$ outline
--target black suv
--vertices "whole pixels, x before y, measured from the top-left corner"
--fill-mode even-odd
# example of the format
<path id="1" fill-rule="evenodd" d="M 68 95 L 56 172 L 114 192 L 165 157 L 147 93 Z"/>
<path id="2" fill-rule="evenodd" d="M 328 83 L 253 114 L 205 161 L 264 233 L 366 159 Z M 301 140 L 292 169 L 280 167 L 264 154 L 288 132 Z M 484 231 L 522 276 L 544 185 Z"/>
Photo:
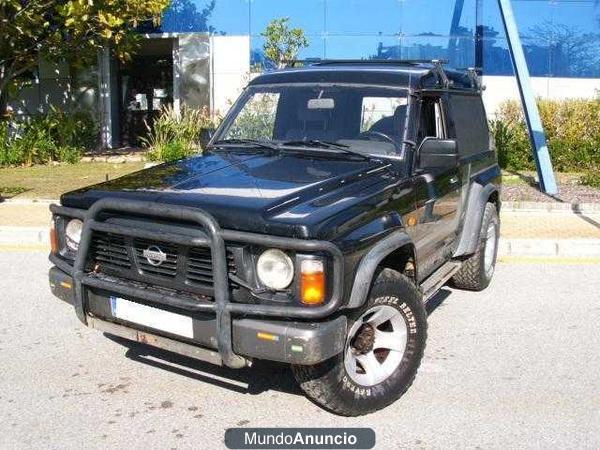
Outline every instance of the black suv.
<path id="1" fill-rule="evenodd" d="M 489 284 L 494 271 L 499 233 L 499 194 L 501 174 L 490 138 L 477 74 L 444 69 L 440 62 L 383 61 L 327 61 L 265 74 L 253 79 L 212 137 L 203 154 L 134 173 L 121 178 L 64 194 L 60 206 L 52 204 L 53 220 L 50 283 L 54 295 L 72 304 L 81 322 L 107 333 L 233 368 L 249 367 L 255 358 L 289 363 L 305 394 L 329 410 L 342 415 L 362 415 L 390 405 L 406 391 L 414 379 L 425 348 L 427 322 L 426 303 L 448 280 L 461 289 L 482 290 Z"/>

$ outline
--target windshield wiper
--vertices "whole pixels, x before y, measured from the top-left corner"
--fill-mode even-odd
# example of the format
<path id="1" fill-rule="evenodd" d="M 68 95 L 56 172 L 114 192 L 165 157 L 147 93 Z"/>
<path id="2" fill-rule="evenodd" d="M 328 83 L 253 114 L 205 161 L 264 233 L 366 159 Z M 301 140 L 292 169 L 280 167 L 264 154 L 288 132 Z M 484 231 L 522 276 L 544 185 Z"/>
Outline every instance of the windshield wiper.
<path id="1" fill-rule="evenodd" d="M 257 140 L 253 139 L 241 139 L 234 138 L 230 139 L 224 139 L 218 140 L 212 143 L 211 147 L 217 147 L 227 145 L 242 145 L 256 147 L 265 148 L 273 150 L 277 150 L 279 149 L 277 145 L 264 141 Z"/>
<path id="2" fill-rule="evenodd" d="M 296 140 L 286 141 L 281 143 L 282 146 L 298 146 L 315 148 L 332 149 L 345 153 L 355 155 L 361 157 L 362 159 L 369 160 L 370 158 L 369 156 L 357 151 L 353 150 L 347 145 L 334 142 L 326 141 L 315 139 L 311 139 L 309 140 Z"/>
<path id="3" fill-rule="evenodd" d="M 233 138 L 229 139 L 223 139 L 215 141 L 211 146 L 213 148 L 220 147 L 241 145 L 278 151 L 285 150 L 285 147 L 309 147 L 315 149 L 320 149 L 333 150 L 337 152 L 349 154 L 357 156 L 365 160 L 371 159 L 369 156 L 357 151 L 350 149 L 348 145 L 332 142 L 315 139 L 309 140 L 293 140 L 276 143 L 252 139 L 246 139 Z"/>

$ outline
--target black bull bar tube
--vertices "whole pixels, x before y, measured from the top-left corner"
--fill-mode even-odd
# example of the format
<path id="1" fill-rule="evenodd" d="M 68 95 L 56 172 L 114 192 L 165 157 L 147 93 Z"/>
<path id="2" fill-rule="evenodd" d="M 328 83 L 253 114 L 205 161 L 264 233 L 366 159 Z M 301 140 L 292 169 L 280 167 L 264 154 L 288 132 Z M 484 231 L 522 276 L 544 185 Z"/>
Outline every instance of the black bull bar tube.
<path id="1" fill-rule="evenodd" d="M 212 215 L 199 208 L 114 198 L 107 198 L 96 201 L 87 211 L 55 205 L 50 207 L 53 214 L 82 219 L 84 223 L 77 255 L 73 267 L 53 255 L 50 259 L 60 268 L 73 276 L 74 307 L 78 318 L 86 325 L 87 288 L 98 288 L 124 295 L 131 295 L 153 303 L 169 302 L 169 297 L 159 293 L 130 286 L 123 286 L 92 276 L 85 272 L 93 231 L 101 231 L 171 243 L 185 243 L 191 246 L 210 248 L 212 256 L 214 303 L 199 303 L 196 309 L 216 313 L 217 347 L 224 365 L 231 367 L 244 367 L 247 360 L 233 352 L 232 341 L 232 314 L 256 316 L 310 319 L 320 319 L 333 313 L 341 304 L 343 287 L 343 255 L 337 246 L 327 241 L 295 239 L 222 229 Z M 225 241 L 246 243 L 272 247 L 310 252 L 324 251 L 332 257 L 333 265 L 332 293 L 328 302 L 322 306 L 310 307 L 231 303 L 229 297 L 229 285 Z M 136 229 L 100 221 L 100 213 L 109 211 L 134 214 L 150 217 L 195 223 L 201 227 L 197 232 L 197 237 L 172 234 L 159 231 Z"/>

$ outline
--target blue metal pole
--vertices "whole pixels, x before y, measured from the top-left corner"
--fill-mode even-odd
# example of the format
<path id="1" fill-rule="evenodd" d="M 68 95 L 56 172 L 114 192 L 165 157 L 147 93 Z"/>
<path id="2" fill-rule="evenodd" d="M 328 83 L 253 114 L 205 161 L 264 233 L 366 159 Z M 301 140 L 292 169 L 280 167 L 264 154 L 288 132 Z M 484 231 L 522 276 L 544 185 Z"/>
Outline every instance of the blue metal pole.
<path id="1" fill-rule="evenodd" d="M 508 41 L 509 50 L 514 68 L 524 111 L 530 139 L 534 154 L 541 190 L 546 193 L 554 195 L 558 193 L 557 187 L 544 131 L 531 82 L 529 71 L 527 66 L 514 15 L 510 0 L 498 0 L 501 14 Z"/>
<path id="2" fill-rule="evenodd" d="M 476 18 L 475 35 L 475 64 L 474 66 L 478 75 L 481 76 L 483 72 L 483 37 L 484 33 L 483 22 L 483 0 L 476 0 L 475 11 Z"/>
<path id="3" fill-rule="evenodd" d="M 461 67 L 461 63 L 456 61 L 456 46 L 458 38 L 460 21 L 462 15 L 464 4 L 464 0 L 455 0 L 453 15 L 451 23 L 449 44 L 448 45 L 448 60 L 452 63 L 454 67 Z"/>

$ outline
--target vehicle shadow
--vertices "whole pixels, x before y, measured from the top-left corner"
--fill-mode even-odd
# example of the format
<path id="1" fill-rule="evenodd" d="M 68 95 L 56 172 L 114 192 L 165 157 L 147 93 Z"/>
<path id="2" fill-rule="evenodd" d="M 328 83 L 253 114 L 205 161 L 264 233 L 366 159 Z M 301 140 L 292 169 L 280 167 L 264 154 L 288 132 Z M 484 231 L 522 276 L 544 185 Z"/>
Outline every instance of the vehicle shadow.
<path id="1" fill-rule="evenodd" d="M 432 297 L 427 301 L 426 305 L 426 309 L 428 316 L 429 316 L 441 306 L 445 299 L 451 295 L 452 291 L 446 287 L 443 287 Z"/>
<path id="2" fill-rule="evenodd" d="M 239 369 L 232 369 L 215 365 L 143 344 L 105 333 L 105 337 L 123 346 L 127 349 L 125 356 L 132 361 L 168 371 L 174 374 L 207 383 L 243 394 L 257 395 L 269 391 L 277 391 L 290 394 L 302 395 L 301 391 L 297 385 L 290 368 L 285 364 L 259 360 L 255 360 L 251 368 Z"/>
<path id="3" fill-rule="evenodd" d="M 235 369 L 218 366 L 198 360 L 112 335 L 104 332 L 105 337 L 127 349 L 125 356 L 132 361 L 170 372 L 174 374 L 207 383 L 243 394 L 257 395 L 269 391 L 277 391 L 301 396 L 303 394 L 296 382 L 289 366 L 285 364 L 260 360 L 255 360 L 251 368 Z M 449 289 L 443 288 L 426 303 L 426 310 L 429 316 L 436 310 L 451 293 Z"/>

